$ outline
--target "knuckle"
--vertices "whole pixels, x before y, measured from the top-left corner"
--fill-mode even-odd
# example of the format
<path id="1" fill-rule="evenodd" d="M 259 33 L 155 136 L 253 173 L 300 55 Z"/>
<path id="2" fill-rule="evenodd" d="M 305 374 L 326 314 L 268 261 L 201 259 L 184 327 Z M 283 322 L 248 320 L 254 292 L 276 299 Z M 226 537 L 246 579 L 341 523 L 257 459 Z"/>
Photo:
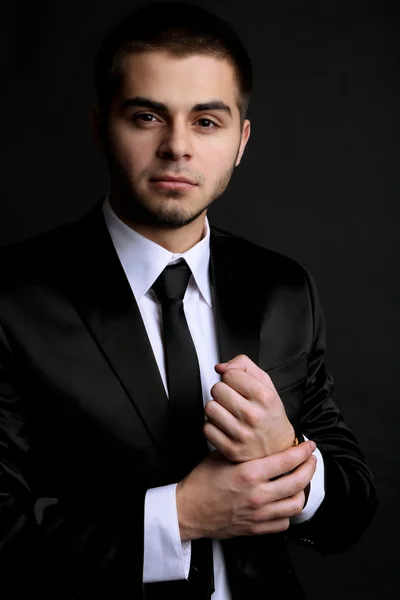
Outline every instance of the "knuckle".
<path id="1" fill-rule="evenodd" d="M 212 422 L 206 422 L 203 426 L 203 433 L 205 437 L 215 445 L 216 442 L 215 437 L 216 429 Z"/>
<path id="2" fill-rule="evenodd" d="M 312 454 L 312 450 L 308 443 L 301 443 L 297 448 L 302 451 L 302 454 L 303 462 L 310 458 Z"/>
<path id="3" fill-rule="evenodd" d="M 214 400 L 209 400 L 205 406 L 205 409 L 204 409 L 207 416 L 213 416 L 216 414 L 217 406 L 217 402 Z"/>
<path id="4" fill-rule="evenodd" d="M 206 415 L 212 414 L 213 407 L 212 406 L 213 400 L 210 400 L 205 404 L 204 411 Z"/>
<path id="5" fill-rule="evenodd" d="M 242 410 L 242 414 L 243 418 L 248 425 L 253 428 L 254 428 L 259 424 L 260 420 L 260 415 L 259 411 L 256 410 L 254 406 L 248 405 L 249 406 L 245 406 Z"/>
<path id="6" fill-rule="evenodd" d="M 238 453 L 236 447 L 234 443 L 227 440 L 224 443 L 223 453 L 225 458 L 230 461 L 233 462 L 239 462 L 238 459 Z"/>
<path id="7" fill-rule="evenodd" d="M 257 382 L 254 386 L 255 394 L 256 398 L 260 400 L 263 404 L 267 404 L 267 405 L 271 402 L 272 396 L 271 390 L 266 387 L 266 385 L 260 382 Z"/>
<path id="8" fill-rule="evenodd" d="M 283 519 L 282 520 L 281 527 L 281 531 L 285 531 L 289 529 L 290 523 L 290 522 L 289 518 L 285 518 Z"/>
<path id="9" fill-rule="evenodd" d="M 249 464 L 245 463 L 242 467 L 240 471 L 239 478 L 242 484 L 251 486 L 257 483 L 258 477 L 257 471 L 253 468 L 250 467 Z"/>
<path id="10" fill-rule="evenodd" d="M 214 384 L 211 389 L 210 392 L 213 397 L 217 396 L 221 393 L 224 386 L 223 381 L 222 383 L 221 381 Z"/>
<path id="11" fill-rule="evenodd" d="M 232 444 L 228 444 L 224 449 L 224 454 L 227 459 L 232 462 L 240 462 L 240 458 L 239 454 L 240 454 L 236 446 Z"/>
<path id="12" fill-rule="evenodd" d="M 306 484 L 305 483 L 303 479 L 298 473 L 295 472 L 291 475 L 293 475 L 293 486 L 295 493 L 296 494 L 297 494 L 303 490 Z"/>
<path id="13" fill-rule="evenodd" d="M 236 377 L 236 373 L 237 369 L 231 368 L 224 372 L 221 378 L 221 381 L 229 385 L 229 383 L 233 381 Z"/>
<path id="14" fill-rule="evenodd" d="M 260 523 L 251 523 L 249 526 L 249 534 L 252 535 L 258 535 L 260 534 L 262 530 L 261 525 Z"/>
<path id="15" fill-rule="evenodd" d="M 243 426 L 238 429 L 237 434 L 237 438 L 243 446 L 244 445 L 249 444 L 253 439 L 253 432 L 249 429 L 246 427 L 244 427 Z"/>
<path id="16" fill-rule="evenodd" d="M 260 494 L 252 494 L 248 499 L 248 504 L 251 509 L 255 509 L 256 510 L 262 507 L 263 503 L 263 500 Z M 253 516 L 254 523 L 259 521 L 259 517 L 260 516 L 255 513 Z"/>
<path id="17" fill-rule="evenodd" d="M 302 492 L 296 496 L 294 501 L 293 503 L 293 507 L 292 516 L 296 516 L 300 515 L 303 509 L 305 496 L 304 497 L 304 492 Z"/>

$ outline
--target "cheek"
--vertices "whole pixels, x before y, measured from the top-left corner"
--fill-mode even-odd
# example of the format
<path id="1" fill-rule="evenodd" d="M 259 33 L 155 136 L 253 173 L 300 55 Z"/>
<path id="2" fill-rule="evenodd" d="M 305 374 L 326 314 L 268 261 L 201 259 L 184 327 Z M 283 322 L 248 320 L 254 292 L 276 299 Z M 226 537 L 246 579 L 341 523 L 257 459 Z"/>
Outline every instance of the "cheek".
<path id="1" fill-rule="evenodd" d="M 220 180 L 224 176 L 232 169 L 237 154 L 231 152 L 227 153 L 226 148 L 223 152 L 219 149 L 215 149 L 215 151 L 208 152 L 204 159 L 203 166 L 204 172 L 209 180 L 216 181 Z"/>
<path id="2" fill-rule="evenodd" d="M 205 170 L 210 174 L 214 174 L 214 177 L 217 178 L 231 169 L 236 159 L 238 150 L 239 149 L 240 139 L 235 136 L 230 136 L 227 138 L 216 139 L 209 142 L 202 156 L 202 160 Z"/>
<path id="3" fill-rule="evenodd" d="M 151 149 L 148 140 L 138 138 L 138 136 L 134 136 L 129 130 L 124 129 L 120 130 L 116 129 L 111 131 L 109 136 L 110 144 L 110 148 L 116 160 L 125 166 L 141 170 L 140 169 L 141 165 L 145 165 L 148 161 L 152 150 Z"/>

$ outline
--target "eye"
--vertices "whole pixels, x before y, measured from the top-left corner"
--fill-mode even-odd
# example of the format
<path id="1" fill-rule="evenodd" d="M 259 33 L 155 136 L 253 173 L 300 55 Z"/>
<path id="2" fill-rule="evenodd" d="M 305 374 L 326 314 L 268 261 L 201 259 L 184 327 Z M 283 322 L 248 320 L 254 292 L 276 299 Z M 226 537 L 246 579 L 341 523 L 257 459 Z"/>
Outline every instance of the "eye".
<path id="1" fill-rule="evenodd" d="M 136 121 L 136 120 L 147 123 L 155 122 L 150 119 L 156 119 L 155 116 L 149 113 L 141 113 L 134 115 L 133 119 Z"/>
<path id="2" fill-rule="evenodd" d="M 202 118 L 197 121 L 199 123 L 203 122 L 203 128 L 211 129 L 217 127 L 216 123 L 211 120 L 206 118 Z"/>

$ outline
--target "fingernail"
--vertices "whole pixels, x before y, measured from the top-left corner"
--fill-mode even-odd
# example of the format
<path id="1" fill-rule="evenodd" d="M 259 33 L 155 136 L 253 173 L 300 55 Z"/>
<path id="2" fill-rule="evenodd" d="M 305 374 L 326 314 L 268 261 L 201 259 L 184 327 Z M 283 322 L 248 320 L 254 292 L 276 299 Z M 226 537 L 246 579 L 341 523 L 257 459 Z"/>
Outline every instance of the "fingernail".
<path id="1" fill-rule="evenodd" d="M 317 459 L 315 455 L 312 455 L 312 459 L 313 458 L 315 463 L 317 463 Z"/>
<path id="2" fill-rule="evenodd" d="M 313 451 L 316 449 L 316 443 L 314 441 L 310 441 L 310 444 Z"/>

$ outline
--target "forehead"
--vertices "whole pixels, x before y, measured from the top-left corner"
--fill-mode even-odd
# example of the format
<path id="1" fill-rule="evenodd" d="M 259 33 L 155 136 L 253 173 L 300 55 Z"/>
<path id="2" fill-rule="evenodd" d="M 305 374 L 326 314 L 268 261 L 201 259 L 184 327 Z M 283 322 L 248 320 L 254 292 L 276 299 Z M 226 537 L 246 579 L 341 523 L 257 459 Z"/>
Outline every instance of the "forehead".
<path id="1" fill-rule="evenodd" d="M 149 97 L 165 104 L 172 108 L 191 106 L 211 98 L 217 98 L 230 105 L 233 111 L 238 99 L 238 86 L 236 81 L 234 69 L 227 60 L 206 55 L 197 54 L 186 57 L 177 57 L 165 51 L 150 51 L 136 54 L 129 54 L 122 59 L 120 70 L 121 77 L 119 93 L 123 100 L 135 96 Z"/>

